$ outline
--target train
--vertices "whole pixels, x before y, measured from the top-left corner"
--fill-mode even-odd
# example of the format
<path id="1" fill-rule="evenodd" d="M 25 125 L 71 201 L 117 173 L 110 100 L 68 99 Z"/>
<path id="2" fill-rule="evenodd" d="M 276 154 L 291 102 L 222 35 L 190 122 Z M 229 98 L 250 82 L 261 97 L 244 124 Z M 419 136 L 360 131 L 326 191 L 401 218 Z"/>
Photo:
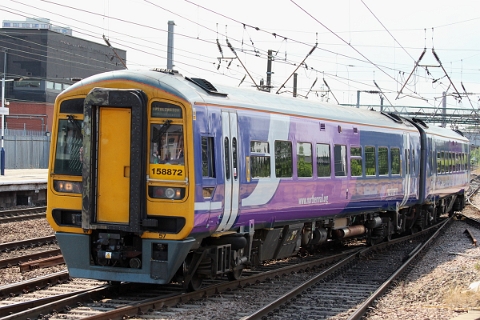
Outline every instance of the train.
<path id="1" fill-rule="evenodd" d="M 215 84 L 203 78 L 186 77 L 173 70 L 153 69 L 149 70 L 125 70 L 102 73 L 79 81 L 59 94 L 55 101 L 48 174 L 47 219 L 53 229 L 71 276 L 109 281 L 160 284 L 179 283 L 189 290 L 198 290 L 205 279 L 219 278 L 238 279 L 245 268 L 253 268 L 264 262 L 312 252 L 326 245 L 358 237 L 371 245 L 407 233 L 416 232 L 434 224 L 442 215 L 463 209 L 470 178 L 470 148 L 468 139 L 458 130 L 434 126 L 415 118 L 406 118 L 393 113 L 337 105 Z"/>

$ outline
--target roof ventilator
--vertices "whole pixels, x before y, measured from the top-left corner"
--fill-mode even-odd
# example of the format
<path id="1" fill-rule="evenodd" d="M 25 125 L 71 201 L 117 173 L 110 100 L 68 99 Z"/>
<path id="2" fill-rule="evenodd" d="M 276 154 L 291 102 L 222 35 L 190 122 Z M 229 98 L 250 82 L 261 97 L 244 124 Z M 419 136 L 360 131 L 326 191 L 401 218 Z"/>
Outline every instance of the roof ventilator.
<path id="1" fill-rule="evenodd" d="M 403 121 L 400 116 L 396 115 L 398 114 L 383 112 L 382 110 L 381 114 L 382 114 L 394 121 L 394 122 L 399 123 L 403 123 Z"/>
<path id="2" fill-rule="evenodd" d="M 193 83 L 206 91 L 210 94 L 220 96 L 225 97 L 229 94 L 218 92 L 216 88 L 208 81 L 204 79 L 200 78 L 193 78 L 185 77 L 185 79 Z"/>
<path id="3" fill-rule="evenodd" d="M 418 118 L 412 118 L 412 121 L 423 126 L 424 128 L 428 128 L 428 125 L 422 120 Z"/>

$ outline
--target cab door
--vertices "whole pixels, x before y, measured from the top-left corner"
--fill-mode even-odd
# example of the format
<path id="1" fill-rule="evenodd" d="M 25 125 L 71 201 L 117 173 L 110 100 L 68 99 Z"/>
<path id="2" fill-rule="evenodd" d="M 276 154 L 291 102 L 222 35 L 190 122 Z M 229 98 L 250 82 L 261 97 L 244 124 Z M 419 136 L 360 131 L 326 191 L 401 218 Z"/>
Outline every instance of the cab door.
<path id="1" fill-rule="evenodd" d="M 129 224 L 130 180 L 130 153 L 131 109 L 127 108 L 116 108 L 104 107 L 99 109 L 98 146 L 98 174 L 97 178 L 98 190 L 96 195 L 97 211 L 97 222 L 103 222 Z"/>
<path id="2" fill-rule="evenodd" d="M 222 217 L 219 225 L 217 229 L 218 232 L 229 230 L 235 222 L 238 215 L 239 207 L 239 187 L 238 164 L 238 129 L 237 116 L 236 112 L 222 111 L 222 155 L 223 159 L 222 163 L 224 179 L 224 205 Z"/>
<path id="3" fill-rule="evenodd" d="M 102 88 L 93 88 L 85 98 L 83 129 L 84 133 L 83 146 L 83 162 L 82 177 L 83 181 L 82 206 L 82 228 L 87 229 L 110 229 L 131 232 L 141 232 L 142 222 L 146 217 L 146 124 L 146 98 L 141 90 L 125 90 Z"/>

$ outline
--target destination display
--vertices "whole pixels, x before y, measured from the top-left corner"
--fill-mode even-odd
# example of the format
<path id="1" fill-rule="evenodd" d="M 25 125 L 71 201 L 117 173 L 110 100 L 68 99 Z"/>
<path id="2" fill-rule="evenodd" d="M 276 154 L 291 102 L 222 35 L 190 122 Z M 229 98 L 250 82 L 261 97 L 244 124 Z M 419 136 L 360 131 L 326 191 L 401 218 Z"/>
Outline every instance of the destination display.
<path id="1" fill-rule="evenodd" d="M 151 117 L 156 118 L 182 118 L 182 109 L 178 106 L 163 102 L 153 102 L 151 106 Z"/>

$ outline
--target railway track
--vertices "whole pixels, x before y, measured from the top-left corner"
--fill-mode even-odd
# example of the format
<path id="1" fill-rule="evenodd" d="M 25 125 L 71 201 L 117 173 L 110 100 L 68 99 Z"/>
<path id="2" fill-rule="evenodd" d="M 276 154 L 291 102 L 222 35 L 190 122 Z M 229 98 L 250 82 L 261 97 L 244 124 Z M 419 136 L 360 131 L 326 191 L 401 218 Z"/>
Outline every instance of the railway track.
<path id="1" fill-rule="evenodd" d="M 291 317 L 293 312 L 297 319 L 303 298 L 307 301 L 318 299 L 314 296 L 316 289 L 336 299 L 321 299 L 327 303 L 322 307 L 324 315 L 344 313 L 350 315 L 356 312 L 362 313 L 376 297 L 363 294 L 367 292 L 373 292 L 379 295 L 389 286 L 384 282 L 390 278 L 390 282 L 408 267 L 408 263 L 400 269 L 404 262 L 413 262 L 428 245 L 427 236 L 434 238 L 438 233 L 438 225 L 408 237 L 370 247 L 361 245 L 327 257 L 310 259 L 302 263 L 294 261 L 267 266 L 268 271 L 259 270 L 246 272 L 246 276 L 234 281 L 212 281 L 204 289 L 191 293 L 185 293 L 180 285 L 159 286 L 145 285 L 123 284 L 114 291 L 115 287 L 95 288 L 51 303 L 13 314 L 2 319 L 25 319 L 48 315 L 49 319 L 123 319 L 129 317 L 154 318 L 158 317 L 175 318 L 175 313 L 190 308 L 201 301 L 201 305 L 208 304 L 211 299 L 216 300 L 219 296 L 236 302 L 239 295 L 245 301 L 249 301 L 249 294 L 253 302 L 260 295 L 271 296 L 268 305 L 259 306 L 255 303 L 249 304 L 241 315 L 248 319 L 259 319 L 265 317 L 275 319 Z M 310 314 L 314 312 L 319 319 L 321 314 L 318 310 L 312 310 L 312 303 L 305 302 L 305 311 Z M 442 222 L 442 226 L 446 225 L 451 219 Z M 360 305 L 363 311 L 354 311 Z M 337 305 L 342 305 L 343 310 L 338 310 Z M 366 275 L 362 270 L 370 270 Z M 226 319 L 233 315 L 225 314 Z M 356 285 L 357 290 L 350 289 Z M 237 311 L 234 318 L 240 315 Z M 393 251 L 394 257 L 388 251 Z M 297 306 L 295 310 L 289 308 Z M 399 257 L 405 258 L 403 262 Z"/>
<path id="2" fill-rule="evenodd" d="M 411 268 L 416 259 L 431 245 L 445 226 L 450 223 L 451 219 L 442 222 L 442 226 L 426 239 L 419 238 L 401 242 L 388 246 L 388 250 L 377 250 L 373 248 L 367 248 L 350 260 L 344 259 L 331 268 L 304 282 L 248 316 L 242 318 L 242 320 L 263 319 L 285 319 L 289 318 L 306 319 L 313 313 L 316 319 L 326 319 L 334 317 L 341 319 L 357 320 L 362 318 L 366 311 L 378 297 L 382 295 L 396 279 Z M 318 302 L 312 305 L 312 301 Z"/>
<path id="3" fill-rule="evenodd" d="M 13 242 L 4 243 L 0 244 L 0 254 L 4 253 L 9 256 L 1 259 L 0 260 L 0 268 L 6 268 L 18 265 L 20 265 L 20 271 L 26 271 L 30 269 L 42 267 L 64 263 L 60 250 L 56 245 L 56 240 L 55 236 L 49 236 L 47 237 L 42 237 Z M 57 262 L 47 262 L 55 257 Z M 48 249 L 43 249 L 43 245 L 49 247 Z M 37 261 L 42 258 L 45 261 Z M 16 251 L 21 251 L 16 255 Z"/>
<path id="4" fill-rule="evenodd" d="M 87 318 L 112 319 L 116 318 L 120 319 L 125 316 L 124 311 L 129 310 L 136 310 L 134 306 L 140 306 L 145 305 L 147 309 L 153 304 L 158 308 L 165 306 L 173 306 L 186 301 L 200 299 L 205 296 L 209 296 L 243 287 L 253 286 L 257 283 L 278 277 L 282 274 L 288 274 L 295 271 L 291 268 L 312 269 L 323 267 L 360 249 L 350 249 L 343 253 L 334 255 L 327 258 L 317 259 L 307 261 L 300 265 L 295 262 L 286 262 L 278 264 L 276 269 L 271 265 L 267 267 L 269 271 L 246 272 L 249 276 L 230 282 L 225 279 L 210 282 L 204 289 L 191 293 L 186 293 L 181 285 L 167 285 L 161 286 L 137 284 L 123 284 L 119 286 L 108 286 L 95 288 L 48 303 L 35 302 L 35 307 L 27 310 L 19 308 L 22 312 L 14 312 L 15 307 L 11 306 L 9 310 L 10 315 L 1 319 L 29 319 L 43 315 L 47 315 L 51 319 Z"/>
<path id="5" fill-rule="evenodd" d="M 4 210 L 0 211 L 0 223 L 5 223 L 19 221 L 27 220 L 31 219 L 44 218 L 46 217 L 46 206 L 41 206 L 43 207 L 38 207 L 18 208 L 10 210 Z"/>

